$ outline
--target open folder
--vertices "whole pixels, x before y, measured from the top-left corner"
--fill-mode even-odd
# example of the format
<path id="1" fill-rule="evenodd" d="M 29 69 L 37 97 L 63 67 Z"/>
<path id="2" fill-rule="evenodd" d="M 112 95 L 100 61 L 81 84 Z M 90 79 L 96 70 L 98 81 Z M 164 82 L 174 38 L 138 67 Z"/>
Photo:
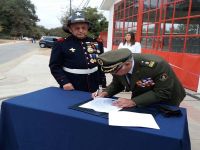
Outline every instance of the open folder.
<path id="1" fill-rule="evenodd" d="M 122 109 L 115 106 L 114 107 L 111 105 L 114 100 L 117 100 L 114 98 L 105 98 L 101 99 L 90 99 L 86 101 L 70 106 L 69 108 L 74 110 L 79 111 L 93 115 L 105 118 L 108 118 L 108 112 L 112 110 L 117 111 L 119 110 L 122 111 L 136 112 L 140 113 L 153 114 L 151 115 L 156 116 L 158 112 L 155 108 L 142 108 L 138 107 L 126 108 Z M 106 105 L 107 106 L 106 110 L 104 107 L 101 107 Z M 102 101 L 95 101 L 97 100 L 104 100 Z M 96 105 L 99 105 L 99 104 L 101 105 L 96 107 Z M 91 107 L 92 106 L 94 107 Z"/>
<path id="2" fill-rule="evenodd" d="M 108 118 L 108 113 L 111 111 L 117 111 L 122 109 L 112 105 L 112 102 L 117 99 L 107 98 L 96 98 L 94 99 L 90 99 L 84 102 L 79 103 L 72 106 L 69 108 L 71 109 L 84 112 L 85 113 L 86 113 L 97 116 L 105 118 Z"/>
<path id="3" fill-rule="evenodd" d="M 119 111 L 123 109 L 112 105 L 112 103 L 117 99 L 107 98 L 96 98 L 94 99 L 78 105 L 76 105 L 75 109 L 81 111 L 95 115 L 103 117 L 108 117 L 108 123 L 109 125 L 116 126 L 120 126 L 139 127 L 145 127 L 150 128 L 159 129 L 159 128 L 152 114 L 143 113 L 139 113 L 126 111 Z"/>

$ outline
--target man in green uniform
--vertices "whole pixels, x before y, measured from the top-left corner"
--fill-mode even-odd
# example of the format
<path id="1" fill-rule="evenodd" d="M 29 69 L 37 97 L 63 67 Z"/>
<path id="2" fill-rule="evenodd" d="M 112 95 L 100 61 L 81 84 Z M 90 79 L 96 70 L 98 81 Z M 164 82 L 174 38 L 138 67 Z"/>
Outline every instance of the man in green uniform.
<path id="1" fill-rule="evenodd" d="M 102 70 L 106 73 L 110 73 L 113 75 L 113 79 L 110 85 L 102 92 L 97 94 L 93 93 L 93 97 L 97 96 L 102 97 L 111 97 L 125 89 L 133 92 L 131 98 L 132 99 L 120 98 L 114 102 L 114 105 L 123 108 L 137 106 L 145 106 L 156 103 L 163 103 L 171 105 L 178 106 L 186 95 L 183 87 L 170 66 L 165 60 L 158 56 L 149 54 L 131 54 L 131 51 L 127 49 L 119 49 L 115 51 L 110 51 L 100 55 L 97 60 L 98 64 L 100 65 Z"/>

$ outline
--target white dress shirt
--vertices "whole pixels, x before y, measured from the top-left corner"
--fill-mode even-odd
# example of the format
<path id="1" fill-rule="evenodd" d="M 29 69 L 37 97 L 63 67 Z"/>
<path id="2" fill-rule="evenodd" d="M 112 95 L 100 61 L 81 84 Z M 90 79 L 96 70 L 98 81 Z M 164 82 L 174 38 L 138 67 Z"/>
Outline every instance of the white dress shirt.
<path id="1" fill-rule="evenodd" d="M 118 47 L 118 49 L 123 48 L 127 48 L 133 53 L 141 53 L 141 44 L 139 42 L 135 42 L 135 44 L 131 46 L 132 45 L 127 43 L 127 41 L 124 45 L 123 42 L 121 42 Z"/>

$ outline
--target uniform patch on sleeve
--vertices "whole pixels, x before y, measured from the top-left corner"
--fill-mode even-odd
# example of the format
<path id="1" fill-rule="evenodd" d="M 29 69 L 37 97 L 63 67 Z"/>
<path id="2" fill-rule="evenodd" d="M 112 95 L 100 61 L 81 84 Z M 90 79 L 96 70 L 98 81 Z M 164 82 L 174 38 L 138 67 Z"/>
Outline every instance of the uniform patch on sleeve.
<path id="1" fill-rule="evenodd" d="M 158 80 L 163 81 L 167 80 L 168 76 L 166 73 L 164 73 L 159 77 L 161 78 Z"/>

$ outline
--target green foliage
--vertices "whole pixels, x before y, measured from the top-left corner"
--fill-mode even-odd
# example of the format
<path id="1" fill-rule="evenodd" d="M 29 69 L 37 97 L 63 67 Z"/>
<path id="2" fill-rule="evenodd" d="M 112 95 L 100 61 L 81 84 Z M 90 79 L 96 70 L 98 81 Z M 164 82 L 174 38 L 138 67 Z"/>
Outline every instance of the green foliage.
<path id="1" fill-rule="evenodd" d="M 97 37 L 100 33 L 102 31 L 107 31 L 108 27 L 108 23 L 106 19 L 103 15 L 103 14 L 98 12 L 97 9 L 97 8 L 86 7 L 82 10 L 85 11 L 86 19 L 87 17 L 88 21 L 92 24 L 91 30 L 89 32 L 90 35 L 94 37 Z"/>
<path id="2" fill-rule="evenodd" d="M 67 32 L 66 34 L 61 27 L 56 27 L 58 28 L 53 28 L 48 30 L 48 35 L 62 37 L 66 37 Z"/>
<path id="3" fill-rule="evenodd" d="M 199 29 L 200 24 L 199 26 L 199 24 L 189 24 L 188 32 L 191 34 L 198 34 L 199 30 L 198 32 Z M 179 24 L 175 30 L 174 31 L 175 33 L 184 34 L 185 34 L 186 30 L 186 24 Z"/>
<path id="4" fill-rule="evenodd" d="M 93 37 L 97 37 L 101 31 L 107 31 L 108 27 L 108 22 L 103 14 L 98 12 L 97 8 L 86 7 L 82 9 L 85 13 L 86 17 L 91 24 L 92 24 L 91 26 L 91 30 L 89 32 L 89 36 Z M 63 25 L 67 23 L 66 22 L 67 18 L 70 16 L 69 9 L 61 19 L 61 22 Z M 78 11 L 77 7 L 76 9 L 73 9 L 72 12 L 76 11 L 77 9 Z"/>
<path id="5" fill-rule="evenodd" d="M 42 26 L 37 26 L 35 22 L 39 21 L 38 17 L 36 14 L 35 7 L 31 2 L 30 0 L 0 0 L 0 27 L 1 37 L 10 37 L 14 36 L 15 37 L 24 36 L 40 38 L 41 36 L 48 35 L 60 36 L 64 37 L 68 34 L 63 31 L 61 27 L 51 29 L 47 29 Z M 98 12 L 96 8 L 87 7 L 87 8 L 82 9 L 85 11 L 87 19 L 92 23 L 92 27 L 89 33 L 90 36 L 94 37 L 98 36 L 101 31 L 107 31 L 108 23 L 105 18 L 102 14 Z M 67 11 L 61 19 L 61 23 L 64 25 L 66 21 L 70 14 L 68 9 Z M 77 8 L 72 10 L 72 12 L 78 10 Z"/>
<path id="6" fill-rule="evenodd" d="M 3 29 L 3 28 L 1 24 L 1 21 L 0 23 L 0 33 Z"/>
<path id="7" fill-rule="evenodd" d="M 39 20 L 36 14 L 35 7 L 30 1 L 31 0 L 1 0 L 0 3 L 0 19 L 3 30 L 2 32 L 8 34 L 12 36 L 18 36 L 27 35 L 25 36 L 32 35 L 34 32 L 35 34 L 36 22 L 39 21 Z"/>

